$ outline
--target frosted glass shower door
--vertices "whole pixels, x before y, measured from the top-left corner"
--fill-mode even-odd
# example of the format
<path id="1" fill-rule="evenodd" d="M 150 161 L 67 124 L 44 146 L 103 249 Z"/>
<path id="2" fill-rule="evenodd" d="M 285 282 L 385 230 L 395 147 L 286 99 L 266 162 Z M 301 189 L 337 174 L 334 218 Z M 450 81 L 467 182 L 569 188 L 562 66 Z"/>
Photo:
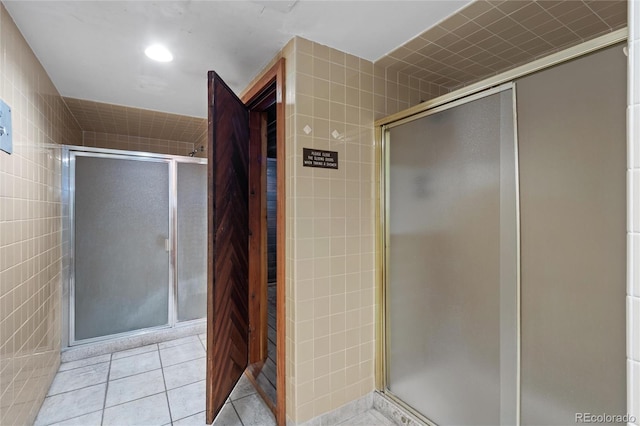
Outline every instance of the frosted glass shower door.
<path id="1" fill-rule="evenodd" d="M 387 387 L 389 392 L 435 423 L 453 425 L 495 425 L 516 423 L 516 317 L 517 267 L 516 184 L 513 111 L 513 94 L 510 88 L 462 104 L 433 111 L 418 119 L 391 126 L 386 132 L 386 209 L 387 213 L 386 262 Z"/>
<path id="2" fill-rule="evenodd" d="M 74 236 L 75 270 L 73 314 L 75 341 L 99 337 L 168 324 L 169 267 L 169 162 L 148 159 L 143 161 L 113 156 L 90 157 L 75 154 Z"/>
<path id="3" fill-rule="evenodd" d="M 178 321 L 192 320 L 206 317 L 207 275 L 207 164 L 189 163 L 177 163 L 177 185 L 178 189 L 177 198 L 178 261 L 177 265 L 178 275 L 178 288 L 177 292 L 178 304 Z"/>

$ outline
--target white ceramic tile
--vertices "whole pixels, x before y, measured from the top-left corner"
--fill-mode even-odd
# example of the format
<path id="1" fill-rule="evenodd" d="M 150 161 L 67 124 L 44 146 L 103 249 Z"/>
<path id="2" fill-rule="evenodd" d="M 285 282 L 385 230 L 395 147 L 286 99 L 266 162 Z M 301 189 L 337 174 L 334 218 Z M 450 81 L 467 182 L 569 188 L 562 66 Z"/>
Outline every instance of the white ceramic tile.
<path id="1" fill-rule="evenodd" d="M 638 239 L 635 234 L 627 232 L 626 241 L 626 285 L 627 283 L 626 294 L 629 295 L 634 295 L 635 291 L 635 279 L 634 256 L 636 240 Z"/>
<path id="2" fill-rule="evenodd" d="M 383 425 L 395 425 L 395 423 L 391 420 L 386 417 L 381 413 L 374 409 L 370 409 L 371 410 L 367 411 Z"/>
<path id="3" fill-rule="evenodd" d="M 216 426 L 238 426 L 243 425 L 239 418 L 234 406 L 230 403 L 224 405 L 221 411 L 218 415 L 214 420 L 213 425 Z"/>
<path id="4" fill-rule="evenodd" d="M 113 360 L 140 354 L 158 350 L 158 344 L 153 344 L 130 349 L 117 352 L 113 353 Z"/>
<path id="5" fill-rule="evenodd" d="M 112 359 L 110 354 L 104 354 L 106 355 L 101 355 L 69 362 L 61 363 L 59 370 L 60 372 L 82 367 L 108 362 Z"/>
<path id="6" fill-rule="evenodd" d="M 380 413 L 384 415 L 384 417 L 395 420 L 394 424 L 402 424 L 406 426 L 416 426 L 422 424 L 414 416 L 410 414 L 383 395 L 378 392 L 372 392 L 373 400 L 373 408 Z"/>
<path id="7" fill-rule="evenodd" d="M 630 219 L 629 222 L 631 232 L 640 232 L 640 170 L 629 170 L 630 175 L 629 184 L 629 194 L 631 195 L 630 210 L 628 213 Z"/>
<path id="8" fill-rule="evenodd" d="M 331 411 L 323 414 L 313 419 L 316 422 L 321 425 L 334 425 L 345 422 L 345 420 L 355 418 L 370 410 L 373 405 L 373 395 L 370 393 Z"/>
<path id="9" fill-rule="evenodd" d="M 112 361 L 109 380 L 113 380 L 161 368 L 160 360 L 158 351 L 152 351 Z"/>
<path id="10" fill-rule="evenodd" d="M 627 141 L 628 167 L 637 169 L 640 168 L 640 104 L 627 106 Z M 640 51 L 636 53 L 640 55 Z"/>
<path id="11" fill-rule="evenodd" d="M 395 424 L 380 413 L 372 409 L 371 409 L 366 412 L 362 414 L 353 417 L 339 424 L 346 426 L 391 426 Z"/>
<path id="12" fill-rule="evenodd" d="M 636 420 L 633 423 L 640 426 L 640 363 L 632 360 L 627 360 L 627 372 L 628 376 L 627 385 L 627 409 L 630 416 L 634 416 Z"/>
<path id="13" fill-rule="evenodd" d="M 163 369 L 164 373 L 165 382 L 167 389 L 171 389 L 200 381 L 206 379 L 206 358 L 199 358 L 194 360 L 166 367 Z"/>
<path id="14" fill-rule="evenodd" d="M 164 367 L 203 357 L 207 356 L 204 348 L 200 342 L 196 342 L 194 343 L 189 343 L 182 345 L 166 348 L 160 350 L 162 365 Z"/>
<path id="15" fill-rule="evenodd" d="M 69 392 L 48 397 L 45 399 L 35 422 L 35 426 L 51 424 L 103 409 L 104 396 L 106 387 L 106 383 L 97 385 L 88 387 Z"/>
<path id="16" fill-rule="evenodd" d="M 234 408 L 231 404 L 227 403 L 223 407 L 218 416 L 214 419 L 213 426 L 243 426 Z M 205 412 L 204 411 L 197 414 L 173 422 L 173 426 L 206 426 Z"/>
<path id="17" fill-rule="evenodd" d="M 109 369 L 109 362 L 91 365 L 57 373 L 50 387 L 48 395 L 53 395 L 94 385 L 108 381 L 107 380 L 107 376 Z"/>
<path id="18" fill-rule="evenodd" d="M 628 317 L 627 324 L 627 339 L 628 357 L 633 360 L 640 362 L 640 297 L 627 296 L 627 313 Z"/>
<path id="19" fill-rule="evenodd" d="M 636 86 L 638 78 L 638 70 L 634 68 L 634 61 L 635 57 L 638 53 L 635 48 L 631 39 L 629 39 L 627 43 L 627 56 L 628 54 L 627 63 L 627 105 L 633 105 L 633 96 L 632 94 L 635 86 Z"/>
<path id="20" fill-rule="evenodd" d="M 80 416 L 51 425 L 52 426 L 100 426 L 102 421 L 102 410 Z"/>
<path id="21" fill-rule="evenodd" d="M 115 380 L 109 381 L 109 384 L 106 401 L 106 407 L 109 407 L 165 391 L 165 387 L 161 369 L 151 371 Z"/>
<path id="22" fill-rule="evenodd" d="M 104 415 L 103 426 L 114 425 L 114 426 L 141 425 L 163 425 L 171 422 L 171 418 L 169 412 L 165 393 L 162 393 L 150 396 L 105 409 Z"/>
<path id="23" fill-rule="evenodd" d="M 636 0 L 632 0 L 628 2 L 628 18 L 629 36 L 629 40 L 636 40 L 640 38 L 640 3 Z"/>
<path id="24" fill-rule="evenodd" d="M 199 336 L 200 340 L 206 351 L 207 344 L 206 335 L 207 334 L 202 334 L 200 335 Z"/>
<path id="25" fill-rule="evenodd" d="M 206 426 L 206 415 L 204 411 L 195 414 L 178 420 L 174 420 L 173 426 Z M 225 411 L 225 408 L 230 404 L 225 404 L 222 411 Z"/>
<path id="26" fill-rule="evenodd" d="M 229 399 L 233 401 L 247 396 L 256 393 L 256 389 L 246 376 L 243 374 L 239 380 L 237 384 L 231 393 Z"/>
<path id="27" fill-rule="evenodd" d="M 275 419 L 272 412 L 266 405 L 260 396 L 256 394 L 253 394 L 246 397 L 236 400 L 232 402 L 244 426 L 267 426 L 276 425 Z"/>
<path id="28" fill-rule="evenodd" d="M 167 391 L 172 418 L 180 419 L 200 412 L 205 409 L 205 380 Z"/>
<path id="29" fill-rule="evenodd" d="M 160 349 L 172 347 L 186 344 L 191 343 L 199 343 L 199 338 L 195 335 L 191 335 L 193 336 L 189 336 L 177 339 L 167 341 L 159 343 L 158 345 Z"/>
<path id="30" fill-rule="evenodd" d="M 640 40 L 635 39 L 628 44 L 629 48 L 629 63 L 633 72 L 629 73 L 628 84 L 629 97 L 628 100 L 631 105 L 635 105 L 640 103 L 640 77 L 639 73 L 640 67 Z"/>

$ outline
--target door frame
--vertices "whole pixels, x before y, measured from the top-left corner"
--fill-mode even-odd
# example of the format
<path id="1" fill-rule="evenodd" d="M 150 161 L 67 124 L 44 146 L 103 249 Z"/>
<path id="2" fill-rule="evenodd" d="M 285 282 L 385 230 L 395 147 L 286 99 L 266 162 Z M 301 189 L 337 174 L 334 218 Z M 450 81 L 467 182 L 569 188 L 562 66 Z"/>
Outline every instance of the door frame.
<path id="1" fill-rule="evenodd" d="M 286 384 L 285 375 L 285 303 L 286 219 L 285 210 L 286 206 L 285 169 L 286 162 L 285 139 L 285 58 L 280 58 L 249 87 L 240 98 L 250 110 L 251 139 L 250 162 L 260 161 L 259 176 L 257 167 L 250 166 L 250 222 L 260 223 L 257 234 L 250 237 L 249 257 L 249 303 L 250 329 L 255 336 L 250 336 L 249 344 L 250 366 L 245 373 L 273 411 L 278 425 L 284 426 L 286 422 L 285 388 Z M 266 359 L 267 335 L 267 308 L 266 225 L 266 139 L 263 134 L 262 112 L 265 104 L 274 105 L 267 100 L 275 96 L 276 114 L 276 157 L 278 161 L 276 176 L 276 210 L 276 347 L 276 400 L 275 405 L 257 383 L 255 379 L 262 368 L 261 361 L 256 364 L 251 362 Z M 257 218 L 256 213 L 261 213 Z"/>
<path id="2" fill-rule="evenodd" d="M 62 170 L 62 187 L 63 195 L 62 202 L 65 220 L 67 226 L 63 234 L 63 241 L 67 242 L 66 258 L 68 259 L 63 278 L 62 330 L 62 347 L 68 347 L 110 341 L 117 339 L 138 337 L 154 331 L 172 329 L 187 325 L 205 324 L 206 318 L 202 318 L 180 321 L 178 317 L 178 291 L 177 232 L 177 173 L 178 163 L 200 164 L 207 165 L 207 158 L 202 158 L 149 152 L 89 147 L 70 145 L 63 145 L 62 150 L 63 165 Z M 123 160 L 162 162 L 167 164 L 168 168 L 169 184 L 167 188 L 169 195 L 169 237 L 170 243 L 168 276 L 169 274 L 168 301 L 168 319 L 166 324 L 85 339 L 75 339 L 75 293 L 76 287 L 75 274 L 75 165 L 77 157 L 108 158 Z"/>

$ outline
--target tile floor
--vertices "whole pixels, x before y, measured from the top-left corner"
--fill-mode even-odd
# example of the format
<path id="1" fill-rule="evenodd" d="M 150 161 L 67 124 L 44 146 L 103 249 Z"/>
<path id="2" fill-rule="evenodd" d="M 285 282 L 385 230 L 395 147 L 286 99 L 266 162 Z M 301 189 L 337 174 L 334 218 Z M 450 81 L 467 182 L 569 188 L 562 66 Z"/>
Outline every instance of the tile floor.
<path id="1" fill-rule="evenodd" d="M 205 425 L 205 351 L 204 334 L 165 342 L 61 364 L 34 425 L 116 425 L 120 426 L 131 425 Z M 216 420 L 215 425 L 275 425 L 274 417 L 244 375 Z"/>
<path id="2" fill-rule="evenodd" d="M 134 426 L 169 425 L 180 426 L 205 425 L 205 335 L 195 335 L 174 340 L 61 364 L 35 422 L 35 426 L 54 425 L 77 425 L 86 426 L 101 425 Z M 213 424 L 219 426 L 227 425 L 242 426 L 256 425 L 267 426 L 275 425 L 275 420 L 271 412 L 248 380 L 243 376 Z M 342 425 L 393 425 L 391 421 L 373 409 L 361 415 L 338 423 Z"/>

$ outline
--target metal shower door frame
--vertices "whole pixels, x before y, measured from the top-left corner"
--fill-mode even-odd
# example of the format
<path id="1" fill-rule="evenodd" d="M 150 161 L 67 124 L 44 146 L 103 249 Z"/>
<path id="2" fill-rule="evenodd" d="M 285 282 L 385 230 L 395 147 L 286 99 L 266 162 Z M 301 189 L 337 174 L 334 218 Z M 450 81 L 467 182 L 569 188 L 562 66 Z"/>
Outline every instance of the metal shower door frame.
<path id="1" fill-rule="evenodd" d="M 388 356 L 390 349 L 389 337 L 390 332 L 387 318 L 389 314 L 388 303 L 388 280 L 389 263 L 388 246 L 390 239 L 390 226 L 389 221 L 390 205 L 389 201 L 390 165 L 390 129 L 431 115 L 455 108 L 486 97 L 510 90 L 512 91 L 513 135 L 513 142 L 515 189 L 514 197 L 515 205 L 515 235 L 516 251 L 515 280 L 516 348 L 516 369 L 515 373 L 516 391 L 516 422 L 520 425 L 520 389 L 521 373 L 520 369 L 521 351 L 521 306 L 520 299 L 521 295 L 520 210 L 519 174 L 518 159 L 517 104 L 516 83 L 512 81 L 468 95 L 460 97 L 450 97 L 448 101 L 434 106 L 416 114 L 394 120 L 378 126 L 380 169 L 379 198 L 379 215 L 378 220 L 382 231 L 378 243 L 380 254 L 379 264 L 381 273 L 381 285 L 378 297 L 380 305 L 380 321 L 378 335 L 382 341 L 377 350 L 378 364 L 376 368 L 377 372 L 378 388 L 390 399 L 426 424 L 435 426 L 436 424 L 423 413 L 418 411 L 393 393 L 389 388 L 389 379 Z"/>
<path id="2" fill-rule="evenodd" d="M 116 338 L 137 336 L 160 330 L 202 322 L 205 319 L 197 319 L 178 322 L 178 261 L 177 257 L 178 249 L 177 177 L 178 163 L 207 164 L 207 159 L 161 154 L 132 151 L 74 146 L 64 146 L 62 150 L 62 200 L 63 240 L 65 249 L 63 252 L 63 330 L 67 332 L 68 336 L 63 335 L 63 347 L 100 342 Z M 75 169 L 77 157 L 106 158 L 124 160 L 163 163 L 167 164 L 168 170 L 169 238 L 168 287 L 167 324 L 87 339 L 75 340 L 75 292 L 76 288 L 75 275 Z M 68 320 L 68 327 L 64 325 L 64 320 Z M 68 298 L 64 295 L 68 291 Z"/>

